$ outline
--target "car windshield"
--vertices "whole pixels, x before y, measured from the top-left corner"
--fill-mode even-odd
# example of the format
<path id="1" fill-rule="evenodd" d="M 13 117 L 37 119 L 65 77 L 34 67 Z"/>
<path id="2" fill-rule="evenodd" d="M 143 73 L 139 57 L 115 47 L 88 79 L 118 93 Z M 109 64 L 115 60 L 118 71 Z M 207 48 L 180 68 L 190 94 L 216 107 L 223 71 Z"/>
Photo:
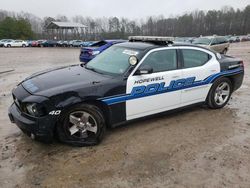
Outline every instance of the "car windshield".
<path id="1" fill-rule="evenodd" d="M 129 58 L 131 55 L 135 55 L 139 54 L 139 51 L 137 51 L 120 47 L 113 46 L 106 50 L 102 53 L 97 56 L 89 62 L 88 63 L 85 67 L 87 68 L 85 69 L 89 69 L 99 73 L 111 75 L 120 75 L 124 74 L 127 69 L 128 69 L 130 65 L 129 62 Z"/>
<path id="2" fill-rule="evenodd" d="M 209 38 L 197 38 L 199 39 L 195 39 L 193 42 L 193 44 L 198 44 L 205 45 L 209 45 L 211 43 L 211 39 Z"/>
<path id="3" fill-rule="evenodd" d="M 178 42 L 184 42 L 188 39 L 186 38 L 177 38 L 173 41 Z"/>

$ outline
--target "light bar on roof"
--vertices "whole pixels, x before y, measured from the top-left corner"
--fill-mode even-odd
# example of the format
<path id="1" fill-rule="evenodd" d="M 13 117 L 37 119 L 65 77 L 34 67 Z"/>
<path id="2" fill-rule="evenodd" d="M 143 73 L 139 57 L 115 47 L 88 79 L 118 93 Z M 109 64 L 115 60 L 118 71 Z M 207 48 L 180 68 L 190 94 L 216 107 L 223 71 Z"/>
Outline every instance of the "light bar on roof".
<path id="1" fill-rule="evenodd" d="M 174 41 L 174 38 L 172 37 L 166 37 L 150 36 L 129 36 L 128 40 L 129 38 L 130 42 L 131 40 L 140 41 L 167 41 L 165 42 L 170 41 Z"/>

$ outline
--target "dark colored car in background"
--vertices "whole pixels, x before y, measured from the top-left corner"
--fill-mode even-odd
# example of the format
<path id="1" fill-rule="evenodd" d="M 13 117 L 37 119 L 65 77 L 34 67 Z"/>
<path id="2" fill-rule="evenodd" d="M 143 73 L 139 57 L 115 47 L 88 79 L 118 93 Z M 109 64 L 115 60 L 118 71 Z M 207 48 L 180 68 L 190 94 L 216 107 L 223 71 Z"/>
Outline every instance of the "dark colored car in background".
<path id="1" fill-rule="evenodd" d="M 47 40 L 43 41 L 40 45 L 42 47 L 56 47 L 57 45 L 57 41 L 51 40 Z"/>
<path id="2" fill-rule="evenodd" d="M 86 63 L 88 62 L 108 48 L 114 45 L 115 44 L 126 42 L 126 40 L 104 40 L 94 43 L 88 47 L 85 47 L 81 48 L 80 55 L 79 59 L 80 59 L 81 62 Z"/>

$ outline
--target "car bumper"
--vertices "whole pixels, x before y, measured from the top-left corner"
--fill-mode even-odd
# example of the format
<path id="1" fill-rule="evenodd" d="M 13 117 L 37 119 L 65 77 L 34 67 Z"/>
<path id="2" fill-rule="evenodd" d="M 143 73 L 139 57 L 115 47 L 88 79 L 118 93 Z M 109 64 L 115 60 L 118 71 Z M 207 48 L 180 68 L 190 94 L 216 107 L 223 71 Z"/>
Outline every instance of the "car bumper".
<path id="1" fill-rule="evenodd" d="M 9 118 L 11 122 L 16 124 L 22 131 L 23 132 L 32 138 L 36 140 L 41 141 L 47 143 L 51 143 L 53 140 L 53 133 L 55 122 L 54 120 L 48 117 L 31 117 L 26 115 L 21 112 L 20 111 L 14 102 L 10 107 L 8 112 Z"/>

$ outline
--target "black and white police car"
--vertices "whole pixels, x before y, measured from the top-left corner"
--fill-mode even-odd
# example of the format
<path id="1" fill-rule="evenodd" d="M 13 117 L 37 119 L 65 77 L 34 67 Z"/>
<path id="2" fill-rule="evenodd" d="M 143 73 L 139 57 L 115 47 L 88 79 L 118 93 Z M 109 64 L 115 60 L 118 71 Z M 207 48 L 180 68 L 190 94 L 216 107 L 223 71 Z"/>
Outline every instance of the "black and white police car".
<path id="1" fill-rule="evenodd" d="M 31 137 L 49 143 L 56 134 L 62 142 L 80 146 L 98 144 L 103 137 L 106 127 L 114 127 L 131 120 L 198 103 L 205 103 L 211 108 L 216 109 L 224 107 L 228 102 L 232 93 L 241 86 L 244 74 L 244 66 L 241 60 L 229 56 L 221 55 L 208 49 L 192 45 L 173 44 L 168 37 L 145 37 L 135 36 L 129 38 L 129 42 L 114 45 L 85 65 L 75 65 L 46 71 L 30 76 L 19 84 L 13 91 L 14 102 L 9 109 L 10 120 Z"/>

